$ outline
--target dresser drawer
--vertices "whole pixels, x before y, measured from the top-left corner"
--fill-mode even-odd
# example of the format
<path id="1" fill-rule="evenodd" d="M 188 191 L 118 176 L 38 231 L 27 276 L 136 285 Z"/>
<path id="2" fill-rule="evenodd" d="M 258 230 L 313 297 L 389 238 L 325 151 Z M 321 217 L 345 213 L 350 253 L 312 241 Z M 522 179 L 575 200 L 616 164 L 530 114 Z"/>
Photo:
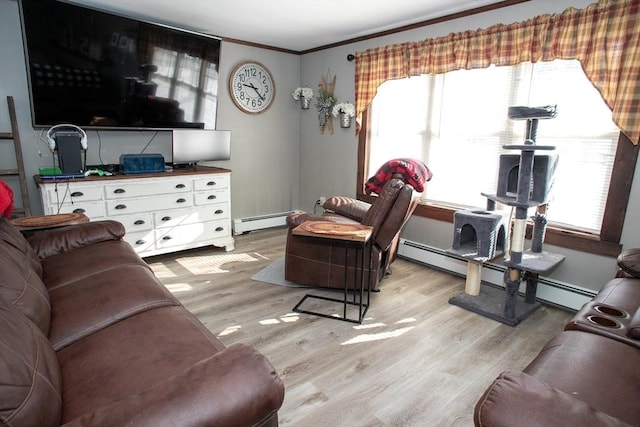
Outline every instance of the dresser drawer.
<path id="1" fill-rule="evenodd" d="M 191 194 L 166 194 L 150 197 L 130 198 L 124 198 L 117 200 L 107 200 L 107 212 L 109 216 L 145 212 L 151 212 L 177 208 L 188 207 L 193 205 Z"/>
<path id="2" fill-rule="evenodd" d="M 196 242 L 200 242 L 212 240 L 216 238 L 223 237 L 230 235 L 230 231 L 228 228 L 229 221 L 223 220 L 221 221 L 212 221 L 201 223 L 189 224 L 173 227 L 169 227 L 156 230 L 156 247 L 159 249 L 170 247 L 177 247 L 192 244 Z"/>
<path id="3" fill-rule="evenodd" d="M 117 221 L 122 223 L 127 231 L 127 233 L 132 232 L 136 232 L 153 229 L 153 214 L 149 213 L 136 213 L 129 215 L 121 215 L 113 216 L 112 218 Z"/>
<path id="4" fill-rule="evenodd" d="M 106 185 L 105 187 L 106 199 L 118 199 L 134 197 L 142 197 L 156 194 L 187 193 L 192 191 L 191 185 L 191 180 L 187 178 L 181 179 L 172 179 L 150 182 L 127 182 L 125 179 L 120 182 Z"/>
<path id="5" fill-rule="evenodd" d="M 225 202 L 229 202 L 229 192 L 225 188 L 220 190 L 215 190 L 198 192 L 194 193 L 194 197 L 195 205 L 202 205 L 222 203 Z"/>
<path id="6" fill-rule="evenodd" d="M 210 220 L 220 220 L 225 219 L 230 220 L 231 213 L 230 210 L 230 203 L 218 203 L 210 205 L 206 208 L 207 212 L 206 218 Z"/>
<path id="7" fill-rule="evenodd" d="M 106 216 L 105 211 L 104 202 L 100 201 L 93 202 L 82 202 L 71 204 L 62 204 L 59 209 L 55 206 L 49 206 L 45 213 L 47 214 L 68 213 L 83 213 L 92 220 L 102 219 Z"/>
<path id="8" fill-rule="evenodd" d="M 182 225 L 200 223 L 208 221 L 219 220 L 228 218 L 229 213 L 228 204 L 223 203 L 211 206 L 194 208 L 182 210 L 173 210 L 153 213 L 155 228 L 161 228 L 174 227 Z"/>
<path id="9" fill-rule="evenodd" d="M 90 201 L 101 200 L 103 197 L 103 190 L 102 186 L 94 186 L 60 183 L 61 184 L 47 186 L 48 198 L 54 204 L 68 204 L 86 201 Z"/>
<path id="10" fill-rule="evenodd" d="M 204 178 L 197 178 L 193 180 L 194 187 L 194 191 L 198 191 L 216 189 L 228 189 L 230 184 L 228 175 L 215 175 Z"/>
<path id="11" fill-rule="evenodd" d="M 149 231 L 131 232 L 127 232 L 123 239 L 131 245 L 137 253 L 148 251 L 155 248 L 155 235 L 153 230 L 147 230 Z"/>

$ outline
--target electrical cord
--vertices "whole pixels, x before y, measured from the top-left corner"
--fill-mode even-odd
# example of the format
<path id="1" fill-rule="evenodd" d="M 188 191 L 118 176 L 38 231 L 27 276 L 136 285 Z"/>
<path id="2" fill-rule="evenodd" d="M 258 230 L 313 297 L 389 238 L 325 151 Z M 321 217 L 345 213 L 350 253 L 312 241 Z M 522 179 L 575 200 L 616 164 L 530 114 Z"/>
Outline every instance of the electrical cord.
<path id="1" fill-rule="evenodd" d="M 143 154 L 148 147 L 152 142 L 158 134 L 158 132 L 157 130 L 148 142 L 143 148 L 140 152 L 140 154 Z"/>
<path id="2" fill-rule="evenodd" d="M 67 195 L 71 194 L 70 193 L 70 189 L 69 182 L 66 183 L 66 187 L 61 201 L 60 199 L 60 195 L 58 189 L 58 181 L 54 179 L 54 190 L 56 194 L 56 203 L 57 207 L 56 214 L 59 214 L 66 199 Z M 73 199 L 71 199 L 71 203 L 74 204 Z"/>
<path id="3" fill-rule="evenodd" d="M 101 165 L 104 165 L 104 161 L 102 159 L 101 154 L 102 144 L 101 137 L 99 131 L 96 131 L 96 135 L 98 140 L 98 158 L 100 162 Z"/>

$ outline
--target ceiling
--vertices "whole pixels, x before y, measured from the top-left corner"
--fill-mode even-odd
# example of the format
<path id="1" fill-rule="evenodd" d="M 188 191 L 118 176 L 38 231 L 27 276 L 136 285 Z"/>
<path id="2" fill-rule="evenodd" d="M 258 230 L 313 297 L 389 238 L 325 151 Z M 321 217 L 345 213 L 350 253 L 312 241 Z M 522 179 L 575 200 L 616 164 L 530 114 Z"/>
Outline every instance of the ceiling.
<path id="1" fill-rule="evenodd" d="M 70 0 L 75 3 L 168 25 L 228 38 L 300 52 L 429 20 L 499 2 L 498 0 L 179 0 Z"/>

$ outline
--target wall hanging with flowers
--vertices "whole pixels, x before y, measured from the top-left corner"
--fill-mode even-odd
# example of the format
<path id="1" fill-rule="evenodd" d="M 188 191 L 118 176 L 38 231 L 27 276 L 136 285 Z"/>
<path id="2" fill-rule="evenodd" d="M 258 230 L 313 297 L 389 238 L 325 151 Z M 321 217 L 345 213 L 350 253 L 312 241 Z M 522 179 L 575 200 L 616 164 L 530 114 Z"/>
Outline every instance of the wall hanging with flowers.
<path id="1" fill-rule="evenodd" d="M 324 134 L 325 128 L 326 127 L 329 134 L 333 134 L 332 111 L 333 106 L 337 103 L 337 99 L 334 94 L 336 82 L 336 78 L 335 74 L 331 79 L 329 72 L 326 77 L 321 75 L 318 93 L 318 97 L 316 106 L 318 110 L 319 128 L 320 134 Z"/>
<path id="2" fill-rule="evenodd" d="M 297 101 L 299 100 L 301 105 L 301 109 L 309 109 L 311 101 L 314 95 L 312 88 L 306 87 L 298 87 L 293 91 L 292 95 L 293 99 Z"/>
<path id="3" fill-rule="evenodd" d="M 334 105 L 332 111 L 332 115 L 337 118 L 339 117 L 340 125 L 343 128 L 349 128 L 351 125 L 351 121 L 355 114 L 355 108 L 352 103 L 346 102 L 348 103 L 338 103 Z"/>

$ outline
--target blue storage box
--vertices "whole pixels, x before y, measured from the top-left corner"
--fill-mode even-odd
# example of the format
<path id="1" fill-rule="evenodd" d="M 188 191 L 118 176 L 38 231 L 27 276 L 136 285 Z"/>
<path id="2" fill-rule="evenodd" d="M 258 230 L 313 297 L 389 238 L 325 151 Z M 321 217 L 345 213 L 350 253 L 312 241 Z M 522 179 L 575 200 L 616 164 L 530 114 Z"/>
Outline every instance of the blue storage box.
<path id="1" fill-rule="evenodd" d="M 137 174 L 152 173 L 165 172 L 164 157 L 160 154 L 122 154 L 120 157 L 120 171 L 125 174 Z"/>

